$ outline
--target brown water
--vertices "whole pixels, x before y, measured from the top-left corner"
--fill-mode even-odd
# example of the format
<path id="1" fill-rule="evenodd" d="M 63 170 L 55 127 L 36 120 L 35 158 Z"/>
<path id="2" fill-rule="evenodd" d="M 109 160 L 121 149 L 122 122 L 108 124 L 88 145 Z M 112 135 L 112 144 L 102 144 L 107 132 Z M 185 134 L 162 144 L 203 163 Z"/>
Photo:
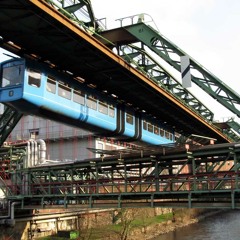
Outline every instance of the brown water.
<path id="1" fill-rule="evenodd" d="M 240 211 L 236 210 L 228 211 L 209 217 L 201 222 L 194 224 L 188 226 L 167 234 L 161 235 L 152 240 L 240 240 Z"/>

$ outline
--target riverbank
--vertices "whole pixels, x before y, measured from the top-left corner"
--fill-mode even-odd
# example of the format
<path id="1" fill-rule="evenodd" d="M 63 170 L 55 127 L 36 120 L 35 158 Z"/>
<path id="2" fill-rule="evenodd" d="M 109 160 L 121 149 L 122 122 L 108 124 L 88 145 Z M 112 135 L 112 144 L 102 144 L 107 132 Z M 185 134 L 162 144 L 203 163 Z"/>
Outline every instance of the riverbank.
<path id="1" fill-rule="evenodd" d="M 129 238 L 128 236 L 128 240 L 139 240 L 137 239 L 146 240 L 151 240 L 160 235 L 169 233 L 181 228 L 188 226 L 191 224 L 194 224 L 204 220 L 206 218 L 217 214 L 223 211 L 224 210 L 204 210 L 203 212 L 195 214 L 193 209 L 179 209 L 177 214 L 176 212 L 175 215 L 175 219 L 169 220 L 165 222 L 154 224 L 151 225 L 140 229 L 136 229 L 131 232 Z"/>
<path id="2" fill-rule="evenodd" d="M 198 222 L 202 220 L 223 211 L 217 210 L 183 209 L 124 209 L 126 210 L 117 211 L 115 216 L 113 218 L 114 222 L 111 224 L 107 224 L 106 215 L 100 222 L 92 221 L 88 221 L 87 225 L 82 228 L 76 229 L 72 233 L 77 233 L 78 238 L 74 239 L 101 240 L 148 240 L 152 240 L 160 235 L 165 234 Z M 63 237 L 59 231 L 57 235 L 53 235 L 50 237 L 38 238 L 46 240 L 58 239 L 69 239 L 70 235 L 68 238 L 58 238 Z M 64 234 L 67 234 L 66 230 Z M 68 231 L 68 236 L 70 233 Z"/>
<path id="3" fill-rule="evenodd" d="M 151 240 L 160 235 L 165 234 L 198 222 L 203 220 L 208 217 L 216 214 L 222 211 L 218 210 L 211 210 L 189 209 L 181 209 L 173 210 L 173 212 L 164 213 L 160 215 L 154 216 L 148 216 L 150 209 L 140 213 L 136 214 L 134 210 L 127 210 L 121 217 L 117 223 L 99 228 L 89 229 L 81 232 L 80 239 L 99 240 L 119 240 L 123 239 L 132 240 Z"/>

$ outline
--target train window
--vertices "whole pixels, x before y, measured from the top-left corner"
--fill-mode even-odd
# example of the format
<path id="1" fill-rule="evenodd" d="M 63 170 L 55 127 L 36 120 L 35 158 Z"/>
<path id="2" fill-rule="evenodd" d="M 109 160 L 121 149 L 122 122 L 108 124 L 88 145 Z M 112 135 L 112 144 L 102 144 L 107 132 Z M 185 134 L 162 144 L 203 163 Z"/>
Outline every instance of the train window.
<path id="1" fill-rule="evenodd" d="M 4 87 L 8 85 L 16 85 L 21 83 L 23 76 L 24 71 L 23 69 L 23 65 L 11 66 L 9 68 L 9 64 L 5 64 L 7 65 L 3 65 L 2 70 L 2 80 L 1 87 Z"/>
<path id="2" fill-rule="evenodd" d="M 126 114 L 126 122 L 132 125 L 133 125 L 133 116 L 131 114 L 127 113 Z"/>
<path id="3" fill-rule="evenodd" d="M 47 91 L 52 93 L 56 93 L 56 83 L 55 78 L 54 78 L 50 76 L 48 76 L 47 79 L 47 83 L 46 87 Z"/>
<path id="4" fill-rule="evenodd" d="M 165 132 L 165 136 L 168 140 L 169 138 L 169 134 L 171 134 L 167 131 Z"/>
<path id="5" fill-rule="evenodd" d="M 58 87 L 58 95 L 67 99 L 71 99 L 71 88 L 68 87 L 62 84 L 59 84 Z"/>
<path id="6" fill-rule="evenodd" d="M 154 134 L 159 135 L 159 128 L 155 126 L 154 127 Z"/>
<path id="7" fill-rule="evenodd" d="M 35 87 L 40 87 L 41 83 L 41 73 L 39 71 L 32 69 L 28 69 L 28 84 Z"/>
<path id="8" fill-rule="evenodd" d="M 160 129 L 160 136 L 164 137 L 164 130 L 162 129 Z"/>
<path id="9" fill-rule="evenodd" d="M 107 115 L 108 113 L 108 104 L 105 102 L 99 101 L 98 109 L 99 111 L 100 112 Z"/>
<path id="10" fill-rule="evenodd" d="M 147 130 L 147 123 L 144 119 L 143 124 L 143 129 L 146 130 Z"/>
<path id="11" fill-rule="evenodd" d="M 148 124 L 148 130 L 149 132 L 153 132 L 153 125 L 149 123 Z"/>
<path id="12" fill-rule="evenodd" d="M 85 105 L 85 94 L 84 93 L 80 91 L 74 90 L 73 93 L 73 101 L 74 101 L 82 105 Z"/>
<path id="13" fill-rule="evenodd" d="M 88 96 L 87 97 L 87 107 L 88 107 L 95 110 L 97 109 L 97 100 L 94 96 L 90 95 Z"/>
<path id="14" fill-rule="evenodd" d="M 173 134 L 171 132 L 169 135 L 169 138 L 172 142 L 173 138 Z"/>
<path id="15" fill-rule="evenodd" d="M 115 117 L 115 110 L 114 112 L 115 109 L 113 105 L 109 105 L 109 116 L 111 117 Z"/>

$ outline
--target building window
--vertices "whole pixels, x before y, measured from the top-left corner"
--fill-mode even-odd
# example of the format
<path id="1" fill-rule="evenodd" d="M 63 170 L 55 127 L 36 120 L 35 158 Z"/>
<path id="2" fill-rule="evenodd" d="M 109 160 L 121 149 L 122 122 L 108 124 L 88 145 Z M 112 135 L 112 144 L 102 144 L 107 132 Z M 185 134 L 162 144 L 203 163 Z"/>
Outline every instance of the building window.
<path id="1" fill-rule="evenodd" d="M 37 139 L 39 135 L 39 129 L 30 129 L 29 131 L 30 135 L 30 139 Z"/>

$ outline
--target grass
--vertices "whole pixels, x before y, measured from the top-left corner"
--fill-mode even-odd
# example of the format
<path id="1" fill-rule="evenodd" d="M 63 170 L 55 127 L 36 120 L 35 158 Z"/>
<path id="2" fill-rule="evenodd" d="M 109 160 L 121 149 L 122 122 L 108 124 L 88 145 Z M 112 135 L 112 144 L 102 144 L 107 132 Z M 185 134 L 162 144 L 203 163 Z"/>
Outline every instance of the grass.
<path id="1" fill-rule="evenodd" d="M 102 227 L 103 228 L 98 228 L 81 230 L 80 237 L 81 240 L 81 236 L 85 236 L 89 235 L 89 238 L 86 239 L 93 240 L 102 239 L 111 233 L 120 233 L 122 228 L 122 224 L 120 222 L 119 224 L 115 224 Z M 166 214 L 160 215 L 152 217 L 146 218 L 138 218 L 132 221 L 131 224 L 131 228 L 139 228 L 149 226 L 153 224 L 155 224 L 165 222 L 172 219 L 173 216 L 171 212 Z M 39 240 L 67 240 L 71 238 L 68 238 L 58 237 L 52 236 L 47 237 L 39 238 Z"/>

